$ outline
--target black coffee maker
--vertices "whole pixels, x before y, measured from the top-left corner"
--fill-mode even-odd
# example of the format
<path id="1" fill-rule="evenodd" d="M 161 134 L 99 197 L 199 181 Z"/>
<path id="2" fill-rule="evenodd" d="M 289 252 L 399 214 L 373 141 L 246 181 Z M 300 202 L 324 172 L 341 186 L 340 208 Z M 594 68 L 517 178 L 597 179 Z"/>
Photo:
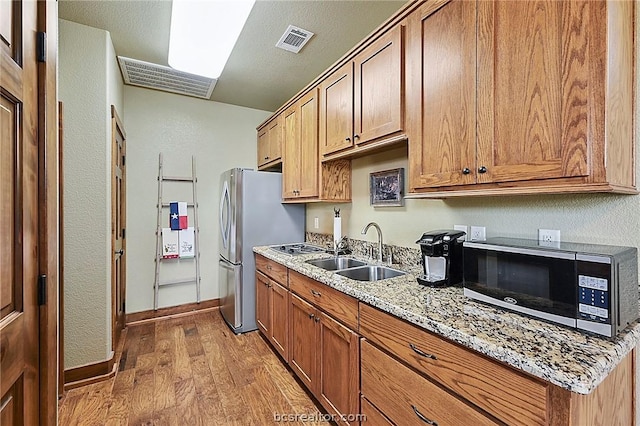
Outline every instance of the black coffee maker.
<path id="1" fill-rule="evenodd" d="M 463 280 L 463 243 L 462 238 L 466 232 L 455 230 L 436 230 L 424 233 L 416 243 L 420 244 L 423 258 L 423 275 L 416 277 L 419 284 L 430 286 L 445 287 L 460 284 Z"/>

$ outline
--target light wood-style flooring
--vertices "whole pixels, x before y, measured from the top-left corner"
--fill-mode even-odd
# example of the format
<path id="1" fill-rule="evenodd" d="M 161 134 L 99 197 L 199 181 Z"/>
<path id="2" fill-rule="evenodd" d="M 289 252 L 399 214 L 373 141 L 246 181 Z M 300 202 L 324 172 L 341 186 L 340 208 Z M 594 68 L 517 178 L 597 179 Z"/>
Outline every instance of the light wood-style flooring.
<path id="1" fill-rule="evenodd" d="M 60 426 L 75 425 L 258 425 L 276 424 L 274 414 L 319 414 L 319 409 L 287 368 L 257 332 L 236 336 L 229 330 L 217 310 L 131 326 L 127 328 L 119 360 L 117 376 L 109 380 L 67 391 L 59 406 L 59 422 Z"/>

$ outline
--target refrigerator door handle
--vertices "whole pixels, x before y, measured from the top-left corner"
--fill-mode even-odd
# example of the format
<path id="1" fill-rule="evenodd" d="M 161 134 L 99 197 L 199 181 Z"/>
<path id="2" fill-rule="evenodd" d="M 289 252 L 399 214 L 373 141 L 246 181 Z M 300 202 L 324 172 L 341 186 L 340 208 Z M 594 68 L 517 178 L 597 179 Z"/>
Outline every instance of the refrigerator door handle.
<path id="1" fill-rule="evenodd" d="M 221 195 L 220 206 L 219 218 L 220 224 L 220 231 L 222 236 L 223 248 L 227 249 L 229 242 L 229 235 L 231 220 L 231 213 L 230 209 L 231 207 L 229 189 L 227 181 L 225 181 L 223 186 L 222 197 Z M 226 225 L 224 219 L 225 217 L 226 212 Z"/>

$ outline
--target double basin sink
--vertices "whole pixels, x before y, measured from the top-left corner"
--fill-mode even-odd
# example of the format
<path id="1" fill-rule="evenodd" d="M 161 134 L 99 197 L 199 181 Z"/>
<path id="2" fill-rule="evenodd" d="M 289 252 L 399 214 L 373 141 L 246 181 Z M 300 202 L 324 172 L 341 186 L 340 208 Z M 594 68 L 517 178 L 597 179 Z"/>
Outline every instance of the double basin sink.
<path id="1" fill-rule="evenodd" d="M 339 275 L 352 279 L 360 281 L 374 281 L 406 275 L 406 273 L 401 271 L 382 266 L 374 265 L 370 265 L 365 262 L 349 258 L 339 257 L 335 258 L 308 260 L 306 263 L 331 271 L 335 271 Z"/>

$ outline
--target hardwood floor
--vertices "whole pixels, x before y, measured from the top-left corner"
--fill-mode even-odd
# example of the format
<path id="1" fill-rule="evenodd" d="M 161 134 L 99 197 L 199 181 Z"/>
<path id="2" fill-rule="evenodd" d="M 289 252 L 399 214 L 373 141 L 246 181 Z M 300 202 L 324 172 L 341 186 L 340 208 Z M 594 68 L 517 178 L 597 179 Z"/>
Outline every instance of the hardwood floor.
<path id="1" fill-rule="evenodd" d="M 222 319 L 218 309 L 203 313 L 129 326 L 118 351 L 118 373 L 113 379 L 67 391 L 59 405 L 59 422 L 60 426 L 77 425 L 255 425 L 275 424 L 274 415 L 310 415 L 318 418 L 320 412 L 314 402 L 257 332 L 236 336 L 231 332 Z M 304 422 L 305 426 L 327 422 Z"/>

